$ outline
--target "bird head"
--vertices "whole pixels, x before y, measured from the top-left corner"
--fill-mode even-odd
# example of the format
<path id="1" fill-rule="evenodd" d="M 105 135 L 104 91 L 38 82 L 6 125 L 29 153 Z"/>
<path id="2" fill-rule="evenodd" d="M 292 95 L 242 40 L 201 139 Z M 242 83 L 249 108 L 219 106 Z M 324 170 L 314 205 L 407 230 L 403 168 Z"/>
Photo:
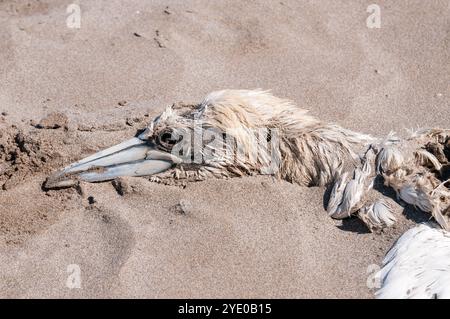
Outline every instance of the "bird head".
<path id="1" fill-rule="evenodd" d="M 124 176 L 146 176 L 155 175 L 179 168 L 200 171 L 218 177 L 254 174 L 275 174 L 280 166 L 280 154 L 279 145 L 280 125 L 275 119 L 281 117 L 275 113 L 293 106 L 286 100 L 279 99 L 264 91 L 225 90 L 211 93 L 199 104 L 188 104 L 178 103 L 166 108 L 164 112 L 153 119 L 144 131 L 137 136 L 74 163 L 55 173 L 48 178 L 44 186 L 48 188 L 56 188 L 73 186 L 80 180 L 90 182 L 97 182 L 109 180 Z"/>

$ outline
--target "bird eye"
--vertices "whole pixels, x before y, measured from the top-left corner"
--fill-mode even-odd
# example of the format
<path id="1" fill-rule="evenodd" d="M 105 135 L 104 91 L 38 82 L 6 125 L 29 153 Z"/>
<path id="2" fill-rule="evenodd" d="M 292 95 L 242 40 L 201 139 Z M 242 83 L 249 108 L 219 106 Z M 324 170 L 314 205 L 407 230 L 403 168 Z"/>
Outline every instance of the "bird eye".
<path id="1" fill-rule="evenodd" d="M 177 143 L 182 139 L 180 138 L 176 138 L 175 134 L 174 134 L 170 131 L 166 131 L 168 130 L 161 132 L 162 133 L 158 135 L 157 139 L 157 143 L 164 148 L 169 149 L 170 149 Z"/>

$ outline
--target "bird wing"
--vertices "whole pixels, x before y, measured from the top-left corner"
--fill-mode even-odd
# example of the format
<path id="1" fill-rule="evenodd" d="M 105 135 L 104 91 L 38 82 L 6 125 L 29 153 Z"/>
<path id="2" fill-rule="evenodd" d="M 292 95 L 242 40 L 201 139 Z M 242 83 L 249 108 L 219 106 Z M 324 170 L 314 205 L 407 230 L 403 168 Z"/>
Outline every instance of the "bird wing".
<path id="1" fill-rule="evenodd" d="M 424 223 L 409 230 L 400 237 L 385 257 L 383 261 L 383 266 L 377 275 L 381 280 L 381 287 L 376 293 L 376 298 L 406 298 L 410 299 L 421 298 L 450 298 L 450 233 L 441 229 L 436 225 L 432 223 Z"/>

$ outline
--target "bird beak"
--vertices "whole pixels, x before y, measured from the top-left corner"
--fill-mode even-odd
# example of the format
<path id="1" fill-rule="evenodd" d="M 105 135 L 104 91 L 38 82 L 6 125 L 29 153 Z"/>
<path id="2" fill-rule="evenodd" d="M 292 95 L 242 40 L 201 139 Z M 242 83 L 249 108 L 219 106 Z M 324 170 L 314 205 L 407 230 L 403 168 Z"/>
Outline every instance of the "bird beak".
<path id="1" fill-rule="evenodd" d="M 181 162 L 179 158 L 169 153 L 158 150 L 152 143 L 140 137 L 136 137 L 99 152 L 72 164 L 47 178 L 44 187 L 48 189 L 57 188 L 70 187 L 76 185 L 79 180 L 89 182 L 97 182 L 111 180 L 118 177 L 127 176 L 146 176 L 156 174 L 164 171 L 170 168 L 175 164 Z"/>

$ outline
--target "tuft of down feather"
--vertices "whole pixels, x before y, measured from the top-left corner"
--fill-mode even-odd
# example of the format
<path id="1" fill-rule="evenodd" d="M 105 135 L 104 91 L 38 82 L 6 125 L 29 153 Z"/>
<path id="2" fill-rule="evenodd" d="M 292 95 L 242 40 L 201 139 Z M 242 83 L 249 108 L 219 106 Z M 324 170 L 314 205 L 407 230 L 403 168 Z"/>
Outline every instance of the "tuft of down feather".
<path id="1" fill-rule="evenodd" d="M 371 232 L 376 232 L 382 230 L 383 228 L 390 227 L 397 221 L 393 213 L 393 209 L 391 205 L 382 199 L 381 199 L 370 205 L 363 207 L 358 213 L 358 217 L 364 222 Z"/>
<path id="2" fill-rule="evenodd" d="M 387 145 L 380 151 L 377 157 L 377 173 L 381 174 L 382 173 L 393 172 L 400 168 L 404 163 L 405 159 L 399 149 L 394 145 Z"/>

